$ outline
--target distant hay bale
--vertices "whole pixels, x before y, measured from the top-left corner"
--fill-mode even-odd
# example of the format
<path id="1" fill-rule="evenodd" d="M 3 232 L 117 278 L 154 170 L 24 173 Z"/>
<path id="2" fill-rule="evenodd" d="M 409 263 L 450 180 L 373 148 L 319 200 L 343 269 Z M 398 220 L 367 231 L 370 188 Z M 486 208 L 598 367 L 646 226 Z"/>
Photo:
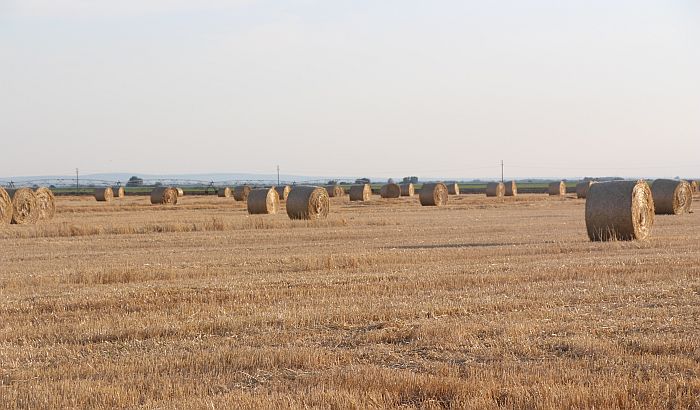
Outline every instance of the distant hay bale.
<path id="1" fill-rule="evenodd" d="M 121 198 L 125 197 L 125 190 L 123 186 L 114 186 L 113 188 L 112 186 L 113 196 L 115 198 Z"/>
<path id="2" fill-rule="evenodd" d="M 413 183 L 408 183 L 404 184 L 400 184 L 401 194 L 401 196 L 412 197 L 415 195 L 415 189 Z"/>
<path id="3" fill-rule="evenodd" d="M 548 189 L 548 194 L 551 196 L 565 196 L 566 194 L 566 185 L 563 180 L 558 182 L 553 182 L 549 184 Z"/>
<path id="4" fill-rule="evenodd" d="M 12 199 L 4 188 L 0 187 L 0 225 L 7 224 L 11 223 L 12 219 L 13 210 Z"/>
<path id="5" fill-rule="evenodd" d="M 518 192 L 517 190 L 517 186 L 515 181 L 509 181 L 505 183 L 505 196 L 517 196 Z"/>
<path id="6" fill-rule="evenodd" d="M 232 196 L 232 191 L 230 187 L 219 187 L 221 188 L 217 188 L 217 193 L 218 197 L 223 197 L 227 198 Z"/>
<path id="7" fill-rule="evenodd" d="M 681 180 L 657 179 L 652 183 L 651 190 L 656 214 L 678 215 L 690 212 L 693 197 L 691 185 L 687 181 Z"/>
<path id="8" fill-rule="evenodd" d="M 185 194 L 183 189 L 179 187 L 174 188 L 177 190 L 178 196 L 179 197 L 183 197 Z"/>
<path id="9" fill-rule="evenodd" d="M 354 185 L 350 187 L 349 195 L 350 201 L 370 201 L 372 194 L 371 186 L 368 184 L 362 184 L 360 185 Z"/>
<path id="10" fill-rule="evenodd" d="M 595 182 L 592 181 L 585 181 L 578 183 L 576 186 L 576 192 L 577 198 L 586 198 L 591 185 Z"/>
<path id="11" fill-rule="evenodd" d="M 585 219 L 588 236 L 591 241 L 625 240 L 643 240 L 649 236 L 654 220 L 654 202 L 649 185 L 643 180 L 637 181 L 616 181 L 592 184 L 588 190 L 585 208 Z"/>
<path id="12" fill-rule="evenodd" d="M 419 196 L 419 200 L 422 206 L 443 206 L 447 204 L 448 200 L 448 189 L 446 185 L 442 183 L 427 183 L 422 185 Z"/>
<path id="13" fill-rule="evenodd" d="M 399 185 L 394 183 L 389 183 L 382 186 L 380 192 L 380 196 L 383 198 L 399 198 L 401 195 L 401 189 Z"/>
<path id="14" fill-rule="evenodd" d="M 55 199 L 53 192 L 49 188 L 45 187 L 40 187 L 34 192 L 37 198 L 39 213 L 39 221 L 52 219 L 55 215 L 56 210 Z"/>
<path id="15" fill-rule="evenodd" d="M 699 188 L 699 186 L 698 181 L 693 180 L 693 181 L 690 182 L 691 186 L 693 192 L 698 192 Z"/>
<path id="16" fill-rule="evenodd" d="M 289 185 L 285 185 L 283 186 L 279 186 L 275 187 L 275 189 L 278 195 L 280 201 L 286 201 L 287 198 L 290 191 L 291 191 L 291 187 Z"/>
<path id="17" fill-rule="evenodd" d="M 177 189 L 170 187 L 162 187 L 157 187 L 151 192 L 150 197 L 151 204 L 176 205 L 178 200 L 178 196 Z"/>
<path id="18" fill-rule="evenodd" d="M 487 184 L 486 191 L 486 196 L 489 197 L 502 197 L 505 195 L 506 187 L 502 182 L 491 182 Z"/>
<path id="19" fill-rule="evenodd" d="M 114 195 L 111 187 L 101 187 L 95 189 L 94 195 L 97 201 L 103 202 L 110 201 L 112 200 Z"/>
<path id="20" fill-rule="evenodd" d="M 239 186 L 236 186 L 233 191 L 233 196 L 236 201 L 240 201 L 247 202 L 247 199 L 249 194 L 251 190 L 251 187 L 247 185 L 243 185 Z"/>
<path id="21" fill-rule="evenodd" d="M 459 185 L 456 183 L 448 183 L 450 184 L 446 184 L 446 186 L 448 190 L 448 194 L 451 195 L 459 195 L 460 193 Z"/>
<path id="22" fill-rule="evenodd" d="M 279 197 L 277 191 L 273 188 L 263 188 L 261 189 L 254 189 L 250 191 L 247 200 L 247 207 L 249 214 L 276 214 L 280 206 Z"/>
<path id="23" fill-rule="evenodd" d="M 290 219 L 322 219 L 327 217 L 330 207 L 330 201 L 327 190 L 321 187 L 307 186 L 297 186 L 289 193 L 286 204 L 286 210 Z"/>
<path id="24" fill-rule="evenodd" d="M 330 198 L 331 197 L 341 197 L 345 195 L 345 190 L 339 185 L 327 185 L 325 188 Z"/>
<path id="25" fill-rule="evenodd" d="M 38 201 L 35 193 L 29 188 L 21 188 L 17 189 L 8 189 L 7 193 L 11 199 L 13 208 L 11 223 L 20 225 L 31 224 L 35 224 L 39 219 L 40 213 Z"/>

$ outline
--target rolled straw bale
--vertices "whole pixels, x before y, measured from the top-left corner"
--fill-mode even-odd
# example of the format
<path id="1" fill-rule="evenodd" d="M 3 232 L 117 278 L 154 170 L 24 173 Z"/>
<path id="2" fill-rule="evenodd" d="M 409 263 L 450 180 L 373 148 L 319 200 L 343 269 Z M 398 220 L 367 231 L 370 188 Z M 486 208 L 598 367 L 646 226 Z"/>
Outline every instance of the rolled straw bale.
<path id="1" fill-rule="evenodd" d="M 113 191 L 111 187 L 102 187 L 100 188 L 96 188 L 95 191 L 94 195 L 97 201 L 103 202 L 106 201 L 111 201 L 113 198 Z"/>
<path id="2" fill-rule="evenodd" d="M 448 189 L 446 185 L 442 183 L 427 183 L 422 185 L 419 196 L 419 200 L 422 206 L 441 206 L 445 205 L 448 201 Z"/>
<path id="3" fill-rule="evenodd" d="M 655 214 L 660 214 L 677 215 L 690 212 L 693 197 L 692 193 L 692 189 L 690 185 L 687 181 L 683 180 L 657 179 L 652 184 L 651 189 L 655 210 Z"/>
<path id="4" fill-rule="evenodd" d="M 350 201 L 370 201 L 372 194 L 371 186 L 368 184 L 363 184 L 361 185 L 355 185 L 351 186 L 349 193 Z"/>
<path id="5" fill-rule="evenodd" d="M 179 187 L 174 188 L 177 190 L 178 196 L 179 197 L 183 197 L 185 194 L 183 189 Z"/>
<path id="6" fill-rule="evenodd" d="M 11 223 L 12 219 L 13 209 L 12 199 L 4 188 L 0 187 L 0 225 L 7 224 Z"/>
<path id="7" fill-rule="evenodd" d="M 20 225 L 29 224 L 35 224 L 39 219 L 40 213 L 38 201 L 35 193 L 29 188 L 21 188 L 17 189 L 8 189 L 7 194 L 11 197 L 13 209 L 11 223 Z"/>
<path id="8" fill-rule="evenodd" d="M 548 189 L 548 194 L 551 196 L 565 196 L 566 192 L 566 186 L 563 180 L 558 182 L 553 182 L 549 184 Z"/>
<path id="9" fill-rule="evenodd" d="M 415 189 L 413 183 L 409 183 L 405 184 L 400 184 L 401 194 L 401 196 L 413 197 L 415 194 Z"/>
<path id="10" fill-rule="evenodd" d="M 399 198 L 401 195 L 401 189 L 399 185 L 394 183 L 389 183 L 382 186 L 380 192 L 380 196 L 383 198 Z"/>
<path id="11" fill-rule="evenodd" d="M 35 190 L 35 194 L 37 198 L 38 203 L 39 215 L 39 220 L 48 220 L 52 219 L 55 215 L 56 210 L 55 199 L 53 192 L 49 188 L 45 187 L 41 187 Z"/>
<path id="12" fill-rule="evenodd" d="M 150 197 L 151 204 L 155 204 L 176 205 L 178 200 L 177 189 L 170 187 L 161 186 L 157 187 L 151 192 Z"/>
<path id="13" fill-rule="evenodd" d="M 233 196 L 236 201 L 240 201 L 247 202 L 247 199 L 249 194 L 251 190 L 251 187 L 247 185 L 243 185 L 239 186 L 236 186 L 233 191 Z"/>
<path id="14" fill-rule="evenodd" d="M 263 188 L 261 189 L 253 189 L 249 194 L 247 200 L 247 207 L 249 214 L 276 214 L 280 206 L 279 197 L 277 191 L 273 188 Z"/>
<path id="15" fill-rule="evenodd" d="M 319 219 L 326 218 L 329 212 L 330 206 L 330 201 L 327 190 L 321 187 L 307 186 L 296 186 L 289 194 L 286 203 L 286 210 L 290 219 Z"/>
<path id="16" fill-rule="evenodd" d="M 232 191 L 230 187 L 219 187 L 221 188 L 217 188 L 217 193 L 218 197 L 225 197 L 227 198 L 232 196 Z"/>
<path id="17" fill-rule="evenodd" d="M 692 180 L 694 181 L 690 181 L 691 187 L 693 192 L 698 192 L 699 186 L 698 181 Z"/>
<path id="18" fill-rule="evenodd" d="M 504 186 L 506 185 L 501 182 L 491 182 L 487 184 L 486 191 L 486 196 L 489 197 L 503 197 L 505 194 L 506 187 Z"/>
<path id="19" fill-rule="evenodd" d="M 330 198 L 331 197 L 341 197 L 345 195 L 345 192 L 343 188 L 339 185 L 327 185 L 325 188 Z"/>
<path id="20" fill-rule="evenodd" d="M 576 185 L 576 192 L 577 198 L 586 198 L 588 191 L 590 188 L 590 186 L 595 182 L 591 181 L 582 181 Z"/>
<path id="21" fill-rule="evenodd" d="M 625 240 L 643 240 L 649 236 L 654 220 L 654 202 L 649 185 L 643 180 L 637 181 L 616 181 L 592 184 L 588 189 L 585 210 L 585 219 L 588 236 L 591 241 Z"/>
<path id="22" fill-rule="evenodd" d="M 505 183 L 505 196 L 517 196 L 518 192 L 517 191 L 517 186 L 515 181 L 509 181 Z"/>
<path id="23" fill-rule="evenodd" d="M 121 198 L 125 197 L 125 190 L 123 186 L 114 186 L 113 188 L 112 186 L 113 196 L 115 198 Z"/>
<path id="24" fill-rule="evenodd" d="M 450 184 L 446 184 L 446 186 L 448 190 L 448 194 L 451 195 L 459 195 L 460 193 L 459 185 L 456 183 L 448 183 Z"/>
<path id="25" fill-rule="evenodd" d="M 279 200 L 282 201 L 286 201 L 287 198 L 290 191 L 291 191 L 291 187 L 289 185 L 285 185 L 283 186 L 279 186 L 275 187 L 275 189 L 278 194 Z"/>

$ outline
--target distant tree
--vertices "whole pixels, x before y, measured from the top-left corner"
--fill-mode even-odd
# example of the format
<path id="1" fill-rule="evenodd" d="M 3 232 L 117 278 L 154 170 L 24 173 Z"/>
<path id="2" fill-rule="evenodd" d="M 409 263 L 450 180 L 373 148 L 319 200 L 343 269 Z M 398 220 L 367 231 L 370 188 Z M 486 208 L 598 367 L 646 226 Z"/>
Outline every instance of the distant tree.
<path id="1" fill-rule="evenodd" d="M 140 178 L 136 176 L 131 176 L 126 184 L 127 187 L 143 186 L 143 179 Z"/>

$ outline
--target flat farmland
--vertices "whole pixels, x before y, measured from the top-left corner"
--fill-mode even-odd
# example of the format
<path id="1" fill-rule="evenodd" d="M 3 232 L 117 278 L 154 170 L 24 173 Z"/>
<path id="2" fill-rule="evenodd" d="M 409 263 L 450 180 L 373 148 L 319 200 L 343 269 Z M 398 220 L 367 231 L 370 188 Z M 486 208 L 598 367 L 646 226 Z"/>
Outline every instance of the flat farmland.
<path id="1" fill-rule="evenodd" d="M 533 195 L 499 199 L 476 195 L 452 196 L 446 208 L 420 207 L 417 197 L 386 200 L 375 195 L 370 203 L 351 203 L 346 198 L 332 198 L 330 218 L 322 221 L 290 221 L 285 214 L 248 216 L 244 204 L 227 197 L 185 196 L 177 206 L 152 206 L 146 197 L 131 196 L 105 204 L 88 197 L 57 197 L 57 217 L 50 222 L 34 226 L 0 226 L 0 404 L 1 408 L 144 408 L 148 409 L 293 408 L 700 408 L 700 215 L 658 216 L 649 241 L 590 243 L 585 233 L 584 200 Z"/>

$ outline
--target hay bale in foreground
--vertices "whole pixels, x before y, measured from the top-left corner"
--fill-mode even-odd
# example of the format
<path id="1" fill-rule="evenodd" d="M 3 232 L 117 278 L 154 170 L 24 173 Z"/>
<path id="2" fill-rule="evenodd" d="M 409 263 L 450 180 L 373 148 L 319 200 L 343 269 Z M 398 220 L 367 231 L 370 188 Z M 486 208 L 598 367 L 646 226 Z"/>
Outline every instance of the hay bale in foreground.
<path id="1" fill-rule="evenodd" d="M 240 201 L 247 202 L 247 199 L 249 194 L 251 190 L 251 187 L 247 185 L 243 185 L 239 186 L 236 186 L 233 191 L 233 196 L 236 201 Z"/>
<path id="2" fill-rule="evenodd" d="M 273 188 L 263 188 L 261 189 L 253 189 L 248 196 L 247 201 L 247 207 L 249 214 L 276 214 L 280 206 L 279 197 L 277 191 Z"/>
<path id="3" fill-rule="evenodd" d="M 112 187 L 113 195 L 114 198 L 124 198 L 125 196 L 125 190 L 123 186 L 114 186 L 116 187 Z"/>
<path id="4" fill-rule="evenodd" d="M 289 185 L 285 185 L 283 186 L 279 186 L 275 187 L 275 189 L 278 195 L 280 201 L 286 201 L 287 198 L 290 191 L 291 191 L 291 187 Z"/>
<path id="5" fill-rule="evenodd" d="M 40 187 L 34 192 L 37 198 L 39 213 L 39 221 L 52 219 L 55 215 L 56 210 L 55 199 L 53 192 L 49 188 L 45 187 Z"/>
<path id="6" fill-rule="evenodd" d="M 103 188 L 96 188 L 94 194 L 95 197 L 97 201 L 102 202 L 112 201 L 114 195 L 111 187 L 105 187 Z"/>
<path id="7" fill-rule="evenodd" d="M 513 181 L 509 181 L 505 183 L 505 191 L 504 195 L 507 196 L 517 196 L 518 192 L 516 183 L 513 179 Z"/>
<path id="8" fill-rule="evenodd" d="M 17 189 L 8 189 L 7 193 L 11 199 L 13 209 L 11 223 L 20 225 L 31 224 L 35 224 L 39 219 L 40 213 L 38 201 L 35 193 L 29 188 L 21 188 Z"/>
<path id="9" fill-rule="evenodd" d="M 150 197 L 151 204 L 176 205 L 178 200 L 178 194 L 176 189 L 172 187 L 162 187 L 157 187 L 151 192 Z"/>
<path id="10" fill-rule="evenodd" d="M 415 195 L 415 188 L 413 184 L 414 183 L 409 183 L 405 184 L 401 184 L 399 185 L 401 190 L 401 196 L 412 197 Z"/>
<path id="11" fill-rule="evenodd" d="M 185 196 L 184 190 L 182 188 L 178 187 L 174 188 L 177 190 L 178 196 L 178 197 L 182 197 Z"/>
<path id="12" fill-rule="evenodd" d="M 230 187 L 219 187 L 221 188 L 217 188 L 217 193 L 218 197 L 223 197 L 227 198 L 232 196 L 232 191 Z"/>
<path id="13" fill-rule="evenodd" d="M 324 188 L 312 186 L 296 186 L 289 194 L 287 199 L 286 208 L 287 213 L 290 219 L 322 219 L 327 217 L 330 207 L 330 199 L 327 192 Z"/>
<path id="14" fill-rule="evenodd" d="M 566 194 L 566 185 L 564 181 L 561 181 L 557 182 L 553 182 L 549 184 L 548 189 L 548 194 L 551 196 L 565 196 Z"/>
<path id="15" fill-rule="evenodd" d="M 448 194 L 451 195 L 459 195 L 460 193 L 459 185 L 456 183 L 448 183 L 450 184 L 446 184 L 446 186 L 448 190 Z"/>
<path id="16" fill-rule="evenodd" d="M 380 190 L 380 196 L 383 198 L 399 198 L 401 195 L 401 189 L 399 185 L 394 183 L 389 183 L 382 186 Z"/>
<path id="17" fill-rule="evenodd" d="M 506 189 L 505 185 L 501 182 L 491 182 L 487 184 L 486 191 L 486 196 L 489 197 L 503 197 L 505 194 Z"/>
<path id="18" fill-rule="evenodd" d="M 577 198 L 586 198 L 591 185 L 595 182 L 591 181 L 582 181 L 576 185 L 576 192 Z"/>
<path id="19" fill-rule="evenodd" d="M 0 187 L 0 225 L 7 224 L 11 223 L 12 219 L 13 210 L 12 199 L 4 188 Z"/>
<path id="20" fill-rule="evenodd" d="M 442 183 L 427 183 L 422 185 L 419 196 L 419 200 L 422 206 L 444 206 L 448 201 L 448 189 L 446 185 Z"/>
<path id="21" fill-rule="evenodd" d="M 592 184 L 588 190 L 585 208 L 585 219 L 588 236 L 591 241 L 629 240 L 642 240 L 647 238 L 650 234 L 654 219 L 654 202 L 649 185 L 643 180 L 637 181 L 616 181 Z"/>
<path id="22" fill-rule="evenodd" d="M 345 190 L 339 185 L 326 185 L 325 188 L 330 198 L 331 197 L 343 197 L 345 194 Z"/>
<path id="23" fill-rule="evenodd" d="M 651 190 L 656 214 L 678 215 L 690 212 L 693 197 L 691 185 L 687 181 L 681 180 L 657 179 L 652 183 Z"/>
<path id="24" fill-rule="evenodd" d="M 350 187 L 349 195 L 350 201 L 370 201 L 372 194 L 371 186 L 368 184 L 363 184 L 361 185 L 354 185 Z"/>

